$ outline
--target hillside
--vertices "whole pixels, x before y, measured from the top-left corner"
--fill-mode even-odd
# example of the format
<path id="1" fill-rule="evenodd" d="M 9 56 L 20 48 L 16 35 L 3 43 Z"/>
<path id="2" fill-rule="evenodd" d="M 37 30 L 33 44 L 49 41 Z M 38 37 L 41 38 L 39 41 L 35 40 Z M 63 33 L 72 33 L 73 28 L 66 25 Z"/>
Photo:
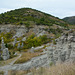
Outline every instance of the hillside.
<path id="1" fill-rule="evenodd" d="M 61 36 L 62 33 L 65 33 L 66 29 L 65 28 L 69 25 L 67 24 L 63 21 L 62 20 L 57 18 L 53 16 L 40 11 L 29 8 L 20 8 L 22 9 L 17 9 L 13 10 L 0 14 L 0 45 L 1 43 L 1 37 L 5 38 L 4 39 L 5 44 L 8 45 L 6 44 L 11 45 L 7 47 L 11 50 L 12 49 L 13 49 L 17 51 L 18 50 L 19 52 L 19 49 L 16 49 L 18 45 L 18 42 L 20 43 L 20 44 L 24 43 L 25 44 L 22 50 L 28 49 L 32 47 L 35 47 L 40 46 L 44 44 L 46 44 L 52 41 L 53 39 L 53 43 L 55 43 L 54 39 L 59 38 L 57 37 Z M 15 48 L 14 46 L 13 48 L 13 44 L 10 44 L 14 42 L 14 38 L 16 37 L 17 41 L 18 41 L 16 44 Z"/>
<path id="2" fill-rule="evenodd" d="M 74 47 L 75 41 L 75 34 L 74 25 L 70 25 L 62 20 L 58 18 L 40 11 L 34 9 L 28 8 L 20 8 L 22 9 L 17 9 L 13 10 L 0 14 L 0 75 L 27 75 L 47 75 L 56 75 L 75 75 L 75 68 L 74 70 L 75 64 L 71 64 L 75 62 L 75 45 Z"/>
<path id="3" fill-rule="evenodd" d="M 11 24 L 22 25 L 26 25 L 28 27 L 30 25 L 45 25 L 50 26 L 54 24 L 62 26 L 67 26 L 67 24 L 63 21 L 53 16 L 40 11 L 34 9 L 28 8 L 19 8 L 21 9 L 17 9 L 13 10 L 0 14 L 0 24 Z"/>
<path id="4" fill-rule="evenodd" d="M 70 24 L 74 25 L 75 23 L 75 16 L 71 16 L 73 17 L 67 17 L 63 18 L 64 21 Z"/>

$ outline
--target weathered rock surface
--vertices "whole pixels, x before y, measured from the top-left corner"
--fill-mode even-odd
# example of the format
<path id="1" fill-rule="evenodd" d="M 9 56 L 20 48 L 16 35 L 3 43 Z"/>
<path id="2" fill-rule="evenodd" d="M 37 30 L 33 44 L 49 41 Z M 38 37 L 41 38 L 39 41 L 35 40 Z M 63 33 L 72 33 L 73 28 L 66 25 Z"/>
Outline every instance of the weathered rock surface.
<path id="1" fill-rule="evenodd" d="M 2 55 L 3 59 L 4 60 L 5 60 L 9 59 L 10 55 L 9 54 L 8 48 L 5 48 L 3 51 Z"/>

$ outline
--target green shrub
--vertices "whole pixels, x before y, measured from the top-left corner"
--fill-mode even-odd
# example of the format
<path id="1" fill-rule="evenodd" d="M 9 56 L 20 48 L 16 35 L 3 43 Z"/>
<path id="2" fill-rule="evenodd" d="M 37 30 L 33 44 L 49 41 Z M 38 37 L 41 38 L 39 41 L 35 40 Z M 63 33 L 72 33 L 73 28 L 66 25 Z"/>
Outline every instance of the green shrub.
<path id="1" fill-rule="evenodd" d="M 41 36 L 39 37 L 35 37 L 35 35 L 33 33 L 31 36 L 27 38 L 28 39 L 24 42 L 25 46 L 24 44 L 24 49 L 27 49 L 33 47 L 31 46 L 36 47 L 49 42 L 51 40 L 49 39 L 48 39 L 46 35 Z"/>

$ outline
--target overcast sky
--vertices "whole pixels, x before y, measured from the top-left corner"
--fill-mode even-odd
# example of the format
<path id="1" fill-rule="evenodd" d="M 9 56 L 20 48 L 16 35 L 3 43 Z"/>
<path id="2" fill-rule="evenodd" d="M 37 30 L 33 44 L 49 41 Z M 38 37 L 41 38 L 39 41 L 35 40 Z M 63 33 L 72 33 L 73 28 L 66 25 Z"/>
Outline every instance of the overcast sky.
<path id="1" fill-rule="evenodd" d="M 39 10 L 50 14 L 57 17 L 62 18 L 68 16 L 75 16 L 75 0 L 0 0 L 0 13 L 2 13 L 10 10 L 15 9 L 26 7 L 27 7 Z"/>

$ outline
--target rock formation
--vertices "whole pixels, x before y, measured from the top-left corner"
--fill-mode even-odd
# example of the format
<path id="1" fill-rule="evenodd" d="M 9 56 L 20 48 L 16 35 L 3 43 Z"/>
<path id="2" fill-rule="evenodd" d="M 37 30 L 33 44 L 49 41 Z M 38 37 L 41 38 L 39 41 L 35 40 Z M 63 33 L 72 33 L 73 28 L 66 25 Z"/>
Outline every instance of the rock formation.
<path id="1" fill-rule="evenodd" d="M 75 42 L 74 42 L 74 37 L 75 37 L 74 33 L 69 33 L 69 35 L 68 36 L 64 35 L 59 38 L 58 38 L 58 40 L 56 41 L 58 43 L 55 45 L 56 48 L 54 48 L 52 45 L 49 47 L 46 48 L 47 49 L 47 57 L 48 57 L 48 60 L 50 64 L 52 62 L 56 64 L 57 60 L 58 62 L 64 62 L 68 60 L 72 60 L 72 59 L 75 60 L 75 46 L 74 45 Z M 53 49 L 54 48 L 54 49 Z"/>
<path id="2" fill-rule="evenodd" d="M 5 47 L 4 40 L 2 36 L 1 46 L 2 54 L 3 61 L 4 60 L 10 59 L 8 58 L 10 57 L 9 54 L 8 48 Z M 0 57 L 1 59 L 1 55 L 0 53 Z"/>
<path id="3" fill-rule="evenodd" d="M 32 47 L 30 51 L 32 53 L 34 53 L 34 47 Z"/>
<path id="4" fill-rule="evenodd" d="M 8 58 L 10 57 L 9 54 L 8 48 L 5 48 L 3 51 L 2 55 L 3 59 L 4 60 L 10 59 Z"/>
<path id="5" fill-rule="evenodd" d="M 14 47 L 17 42 L 16 36 L 14 39 L 13 46 Z"/>
<path id="6" fill-rule="evenodd" d="M 20 44 L 19 42 L 17 47 L 18 49 L 21 48 Z"/>
<path id="7" fill-rule="evenodd" d="M 25 43 L 22 43 L 21 48 L 23 48 L 24 44 Z"/>
<path id="8" fill-rule="evenodd" d="M 1 50 L 5 49 L 5 46 L 3 37 L 0 39 L 2 39 L 1 44 Z"/>

